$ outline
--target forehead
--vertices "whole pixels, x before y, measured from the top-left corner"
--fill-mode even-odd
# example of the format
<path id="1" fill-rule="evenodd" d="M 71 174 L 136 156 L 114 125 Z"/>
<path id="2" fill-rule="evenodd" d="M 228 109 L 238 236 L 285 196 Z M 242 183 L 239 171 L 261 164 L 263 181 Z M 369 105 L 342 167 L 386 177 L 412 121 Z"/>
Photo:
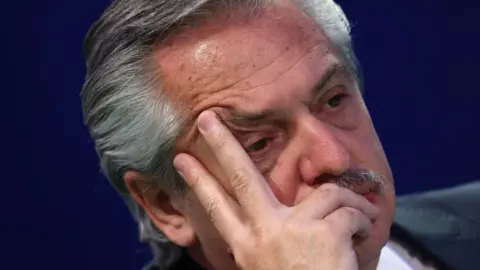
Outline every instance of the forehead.
<path id="1" fill-rule="evenodd" d="M 308 57 L 314 61 L 318 60 L 327 54 L 331 47 L 321 28 L 299 10 L 292 6 L 274 6 L 267 8 L 260 14 L 254 18 L 242 19 L 237 18 L 226 21 L 221 18 L 211 20 L 195 28 L 189 29 L 158 50 L 156 57 L 161 74 L 165 93 L 176 104 L 181 104 L 183 109 L 187 108 L 194 115 L 210 107 L 219 106 L 228 106 L 228 102 L 233 97 L 241 95 L 248 96 L 248 91 L 265 85 L 274 83 L 304 58 Z M 313 66 L 303 68 L 312 69 L 318 68 Z"/>

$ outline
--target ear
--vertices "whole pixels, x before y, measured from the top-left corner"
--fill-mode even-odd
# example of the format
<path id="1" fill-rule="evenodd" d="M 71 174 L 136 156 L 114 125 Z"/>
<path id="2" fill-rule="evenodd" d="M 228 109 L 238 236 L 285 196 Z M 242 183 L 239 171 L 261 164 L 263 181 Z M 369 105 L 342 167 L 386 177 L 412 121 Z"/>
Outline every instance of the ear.
<path id="1" fill-rule="evenodd" d="M 168 239 L 177 245 L 184 247 L 192 246 L 196 241 L 196 235 L 194 230 L 182 213 L 182 203 L 179 203 L 180 198 L 169 196 L 154 183 L 146 178 L 141 172 L 130 170 L 125 173 L 124 178 L 125 183 L 131 195 L 134 199 L 143 209 L 158 229 L 163 232 Z"/>

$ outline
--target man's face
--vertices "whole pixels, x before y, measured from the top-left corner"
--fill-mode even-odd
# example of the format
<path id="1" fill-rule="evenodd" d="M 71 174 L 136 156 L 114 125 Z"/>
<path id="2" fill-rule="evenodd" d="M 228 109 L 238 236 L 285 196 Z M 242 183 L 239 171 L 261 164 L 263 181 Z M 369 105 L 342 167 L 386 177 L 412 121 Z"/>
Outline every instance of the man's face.
<path id="1" fill-rule="evenodd" d="M 387 240 L 394 213 L 394 194 L 391 171 L 354 78 L 345 67 L 338 53 L 326 37 L 321 28 L 295 8 L 284 6 L 270 9 L 257 18 L 246 21 L 233 19 L 228 24 L 215 20 L 188 31 L 171 41 L 170 45 L 160 48 L 157 55 L 167 95 L 191 115 L 192 122 L 178 142 L 178 151 L 188 152 L 199 159 L 219 181 L 229 188 L 216 160 L 197 131 L 194 122 L 199 113 L 207 109 L 215 111 L 245 149 L 270 186 L 279 201 L 288 206 L 296 205 L 306 198 L 319 185 L 348 169 L 369 169 L 384 175 L 387 186 L 382 195 L 375 200 L 382 214 L 374 225 L 372 234 L 366 240 L 354 244 L 360 264 L 376 259 L 382 246 Z M 226 251 L 227 247 L 209 220 L 200 204 L 191 192 L 187 192 L 181 211 L 195 231 L 207 261 L 218 269 L 234 269 L 233 261 Z"/>

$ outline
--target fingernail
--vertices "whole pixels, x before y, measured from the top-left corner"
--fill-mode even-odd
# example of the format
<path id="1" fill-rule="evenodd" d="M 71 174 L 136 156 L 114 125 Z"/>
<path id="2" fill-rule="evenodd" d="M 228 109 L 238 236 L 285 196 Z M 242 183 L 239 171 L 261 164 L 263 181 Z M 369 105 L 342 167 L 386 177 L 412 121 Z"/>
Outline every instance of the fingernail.
<path id="1" fill-rule="evenodd" d="M 177 171 L 182 177 L 182 178 L 186 178 L 184 176 L 186 169 L 186 163 L 184 159 L 180 157 L 175 157 L 173 163 L 173 164 Z"/>
<path id="2" fill-rule="evenodd" d="M 215 124 L 215 116 L 212 112 L 208 111 L 205 111 L 200 114 L 198 118 L 198 127 L 200 132 L 203 133 L 207 133 L 210 131 L 211 131 Z"/>

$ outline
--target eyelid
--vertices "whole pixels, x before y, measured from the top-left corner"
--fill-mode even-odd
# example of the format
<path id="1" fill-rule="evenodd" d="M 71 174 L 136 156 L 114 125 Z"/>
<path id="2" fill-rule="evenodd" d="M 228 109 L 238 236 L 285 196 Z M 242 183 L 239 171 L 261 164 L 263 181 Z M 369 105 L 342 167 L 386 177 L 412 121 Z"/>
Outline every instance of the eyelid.
<path id="1" fill-rule="evenodd" d="M 316 103 L 314 104 L 323 103 L 332 98 L 340 94 L 348 95 L 348 87 L 342 84 L 335 84 L 335 85 L 329 88 L 328 90 L 324 91 L 318 96 L 317 96 L 314 101 Z"/>
<path id="2" fill-rule="evenodd" d="M 269 132 L 267 131 L 271 130 L 276 127 L 272 124 L 262 124 L 258 126 L 251 126 L 251 127 L 235 125 L 235 124 L 227 122 L 226 124 L 228 128 L 232 133 L 237 134 L 240 136 L 245 136 L 254 133 Z"/>
<path id="3" fill-rule="evenodd" d="M 249 136 L 247 135 L 248 138 L 247 138 L 244 143 L 240 142 L 244 148 L 245 148 L 252 145 L 253 144 L 263 139 L 270 139 L 274 137 L 273 135 L 269 135 L 265 133 L 261 132 L 260 134 L 256 134 L 253 136 Z M 256 133 L 255 131 L 254 133 Z"/>
<path id="4" fill-rule="evenodd" d="M 254 163 L 259 171 L 263 174 L 268 173 L 273 167 L 278 156 L 285 138 L 283 133 L 277 131 L 275 132 L 259 132 L 253 136 L 248 139 L 249 144 L 242 147 L 245 148 L 254 143 L 260 140 L 264 139 L 268 139 L 267 145 L 264 149 L 257 151 L 248 153 L 251 159 Z"/>

